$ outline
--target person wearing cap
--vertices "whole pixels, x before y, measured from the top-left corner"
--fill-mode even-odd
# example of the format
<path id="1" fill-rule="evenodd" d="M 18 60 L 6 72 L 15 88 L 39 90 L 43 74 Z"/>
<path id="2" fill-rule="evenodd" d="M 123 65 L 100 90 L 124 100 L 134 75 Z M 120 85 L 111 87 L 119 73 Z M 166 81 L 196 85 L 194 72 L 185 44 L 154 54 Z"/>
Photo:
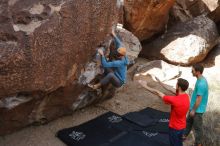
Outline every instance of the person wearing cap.
<path id="1" fill-rule="evenodd" d="M 126 55 L 126 49 L 123 45 L 119 38 L 118 38 L 113 29 L 112 34 L 113 38 L 114 38 L 116 49 L 117 51 L 115 52 L 117 57 L 117 60 L 107 61 L 106 57 L 105 57 L 102 49 L 98 49 L 98 52 L 101 56 L 101 63 L 103 67 L 107 70 L 111 70 L 112 71 L 107 71 L 107 73 L 105 77 L 98 83 L 93 85 L 92 84 L 88 84 L 89 87 L 95 89 L 97 89 L 104 85 L 106 85 L 110 83 L 114 86 L 116 87 L 120 87 L 124 84 L 126 83 L 127 66 L 129 63 L 128 57 Z"/>

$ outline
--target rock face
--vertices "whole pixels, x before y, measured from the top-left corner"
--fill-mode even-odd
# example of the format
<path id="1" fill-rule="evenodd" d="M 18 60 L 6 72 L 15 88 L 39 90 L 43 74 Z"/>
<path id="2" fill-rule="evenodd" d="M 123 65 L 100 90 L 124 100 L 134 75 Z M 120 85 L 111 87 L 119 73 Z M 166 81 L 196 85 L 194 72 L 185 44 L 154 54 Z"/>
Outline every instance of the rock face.
<path id="1" fill-rule="evenodd" d="M 142 55 L 149 58 L 161 58 L 171 63 L 175 64 L 188 65 L 202 61 L 207 55 L 210 50 L 217 44 L 217 42 L 219 35 L 216 26 L 214 22 L 208 18 L 204 16 L 199 16 L 192 20 L 187 22 L 178 24 L 161 37 L 158 38 L 154 41 L 152 43 L 144 44 L 143 47 Z"/>
<path id="2" fill-rule="evenodd" d="M 137 71 L 134 75 L 134 80 L 136 80 L 143 79 L 149 75 L 152 77 L 150 78 L 156 77 L 161 81 L 163 82 L 172 80 L 177 78 L 177 76 L 181 76 L 181 73 L 179 73 L 180 69 L 180 67 L 169 64 L 161 60 L 154 60 L 142 65 L 140 65 L 137 67 Z"/>
<path id="3" fill-rule="evenodd" d="M 184 22 L 200 15 L 209 13 L 210 12 L 214 10 L 215 10 L 218 5 L 218 0 L 184 0 L 176 0 L 176 1 L 172 9 L 171 10 L 171 16 L 172 16 L 177 20 L 183 22 Z"/>
<path id="4" fill-rule="evenodd" d="M 206 13 L 210 12 L 209 8 L 207 6 L 203 1 L 204 0 L 177 0 L 173 8 L 172 9 L 172 14 L 176 19 L 181 21 L 184 22 L 192 18 L 200 15 Z"/>
<path id="5" fill-rule="evenodd" d="M 142 47 L 137 37 L 127 30 L 121 27 L 117 27 L 116 30 L 118 36 L 121 40 L 123 44 L 124 48 L 125 46 L 127 50 L 127 55 L 129 59 L 130 65 L 133 64 L 138 57 L 139 54 L 142 49 Z M 115 88 L 110 85 L 106 85 L 108 86 L 102 88 L 102 89 L 95 91 L 84 90 L 80 95 L 77 100 L 78 101 L 73 104 L 73 109 L 76 109 L 89 104 L 87 103 L 91 103 L 94 101 L 106 99 L 113 96 L 115 93 Z M 78 80 L 80 83 L 85 85 L 89 83 L 98 83 L 102 76 L 100 76 L 100 67 L 97 62 L 101 61 L 97 59 L 96 59 L 87 64 L 85 70 L 81 75 Z M 106 39 L 102 44 L 107 48 L 109 49 L 104 49 L 106 53 L 110 52 L 110 48 L 114 50 L 116 48 L 112 48 L 114 45 L 112 38 L 106 38 Z"/>
<path id="6" fill-rule="evenodd" d="M 165 0 L 161 1 L 149 0 L 148 1 L 144 0 L 125 0 L 124 3 L 124 7 L 125 15 L 124 13 L 125 19 L 125 28 L 129 30 L 130 31 L 141 40 L 143 40 L 149 38 L 153 35 L 164 30 L 165 27 L 167 23 L 169 15 L 169 11 L 172 6 L 173 6 L 174 2 L 174 0 Z"/>
<path id="7" fill-rule="evenodd" d="M 141 44 L 137 37 L 127 30 L 123 28 L 119 27 L 118 26 L 117 30 L 120 37 L 121 38 L 124 45 L 127 49 L 127 53 L 126 53 L 128 57 L 130 62 L 134 62 L 138 57 L 139 53 L 141 52 L 142 48 Z"/>
<path id="8" fill-rule="evenodd" d="M 121 24 L 119 24 L 116 28 L 115 32 L 116 30 L 117 35 L 122 42 L 124 47 L 127 49 L 126 56 L 127 54 L 130 64 L 133 64 L 138 57 L 139 53 L 141 52 L 142 48 L 141 44 L 137 37 L 135 36 L 130 32 L 121 26 Z M 102 61 L 94 59 L 96 60 L 94 60 L 88 64 L 87 65 L 87 66 L 84 73 L 82 74 L 81 75 L 79 81 L 83 84 L 87 84 L 91 82 L 99 73 L 99 67 L 97 62 Z M 107 37 L 101 45 L 106 47 L 104 47 L 104 51 L 107 57 L 110 50 L 111 49 L 116 49 L 114 45 L 115 45 L 112 37 Z M 103 49 L 102 47 L 101 48 Z"/>
<path id="9" fill-rule="evenodd" d="M 120 5 L 117 0 L 87 0 L 83 1 L 79 0 L 48 0 L 44 1 L 38 0 L 23 1 L 17 0 L 1 0 L 0 3 L 0 92 L 0 135 L 8 133 L 37 121 L 42 122 L 54 119 L 59 116 L 71 113 L 73 109 L 72 105 L 84 89 L 78 82 L 78 78 L 82 72 L 84 72 L 85 65 L 92 57 L 95 52 L 95 47 L 104 39 L 107 34 L 111 32 L 111 26 L 117 22 Z"/>
<path id="10" fill-rule="evenodd" d="M 214 22 L 218 23 L 219 26 L 220 22 L 220 6 L 218 6 L 215 10 L 208 14 L 208 17 L 214 21 Z"/>

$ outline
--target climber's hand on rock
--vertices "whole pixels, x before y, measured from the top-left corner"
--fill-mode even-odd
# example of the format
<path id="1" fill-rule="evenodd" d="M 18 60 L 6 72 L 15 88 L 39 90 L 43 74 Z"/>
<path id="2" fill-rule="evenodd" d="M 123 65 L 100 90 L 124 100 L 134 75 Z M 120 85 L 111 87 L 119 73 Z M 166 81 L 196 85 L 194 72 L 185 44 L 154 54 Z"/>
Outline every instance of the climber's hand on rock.
<path id="1" fill-rule="evenodd" d="M 104 56 L 104 53 L 102 49 L 98 49 L 98 53 L 102 56 Z"/>
<path id="2" fill-rule="evenodd" d="M 115 28 L 114 27 L 116 26 L 113 26 L 112 31 L 112 36 L 116 36 L 115 32 Z"/>

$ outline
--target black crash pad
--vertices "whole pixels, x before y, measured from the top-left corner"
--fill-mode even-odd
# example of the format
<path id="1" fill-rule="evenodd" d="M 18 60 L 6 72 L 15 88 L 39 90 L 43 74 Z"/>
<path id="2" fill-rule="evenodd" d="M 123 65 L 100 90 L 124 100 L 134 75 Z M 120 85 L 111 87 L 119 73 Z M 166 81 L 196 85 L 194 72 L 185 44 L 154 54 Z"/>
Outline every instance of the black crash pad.
<path id="1" fill-rule="evenodd" d="M 152 131 L 150 132 L 155 132 L 168 133 L 169 127 L 168 129 L 169 122 L 169 118 L 170 114 L 168 112 L 164 112 L 154 109 L 148 107 L 144 109 L 136 112 L 131 112 L 127 114 L 124 115 L 123 118 L 141 127 L 142 127 L 143 130 Z"/>
<path id="2" fill-rule="evenodd" d="M 141 130 L 141 128 L 137 125 L 129 122 L 125 120 L 119 115 L 112 112 L 108 112 L 96 118 L 78 126 L 61 130 L 57 132 L 57 137 L 60 139 L 69 146 L 87 146 L 88 144 L 93 146 L 97 146 L 100 144 L 107 143 L 113 139 L 114 139 L 123 135 L 128 131 L 132 131 L 135 129 Z"/>

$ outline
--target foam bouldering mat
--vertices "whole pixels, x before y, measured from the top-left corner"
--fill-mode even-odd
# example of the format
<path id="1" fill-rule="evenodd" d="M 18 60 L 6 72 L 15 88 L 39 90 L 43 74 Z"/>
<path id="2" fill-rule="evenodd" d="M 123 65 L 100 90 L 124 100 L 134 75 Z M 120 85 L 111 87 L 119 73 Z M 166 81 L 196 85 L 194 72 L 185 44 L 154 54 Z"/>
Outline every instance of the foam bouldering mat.
<path id="1" fill-rule="evenodd" d="M 169 118 L 170 114 L 168 112 L 164 112 L 154 109 L 148 107 L 142 110 L 135 112 L 131 112 L 124 115 L 123 118 L 141 127 L 142 127 L 143 130 L 152 131 L 150 132 L 155 132 L 168 133 L 169 127 L 168 129 L 169 122 Z"/>
<path id="2" fill-rule="evenodd" d="M 78 126 L 68 128 L 58 131 L 56 136 L 66 144 L 69 146 L 84 146 L 91 145 L 96 146 L 110 141 L 112 138 L 121 136 L 122 135 L 128 131 L 133 131 L 131 130 L 136 129 L 140 130 L 140 127 L 123 119 L 121 116 L 112 112 L 108 112 L 96 118 Z"/>

